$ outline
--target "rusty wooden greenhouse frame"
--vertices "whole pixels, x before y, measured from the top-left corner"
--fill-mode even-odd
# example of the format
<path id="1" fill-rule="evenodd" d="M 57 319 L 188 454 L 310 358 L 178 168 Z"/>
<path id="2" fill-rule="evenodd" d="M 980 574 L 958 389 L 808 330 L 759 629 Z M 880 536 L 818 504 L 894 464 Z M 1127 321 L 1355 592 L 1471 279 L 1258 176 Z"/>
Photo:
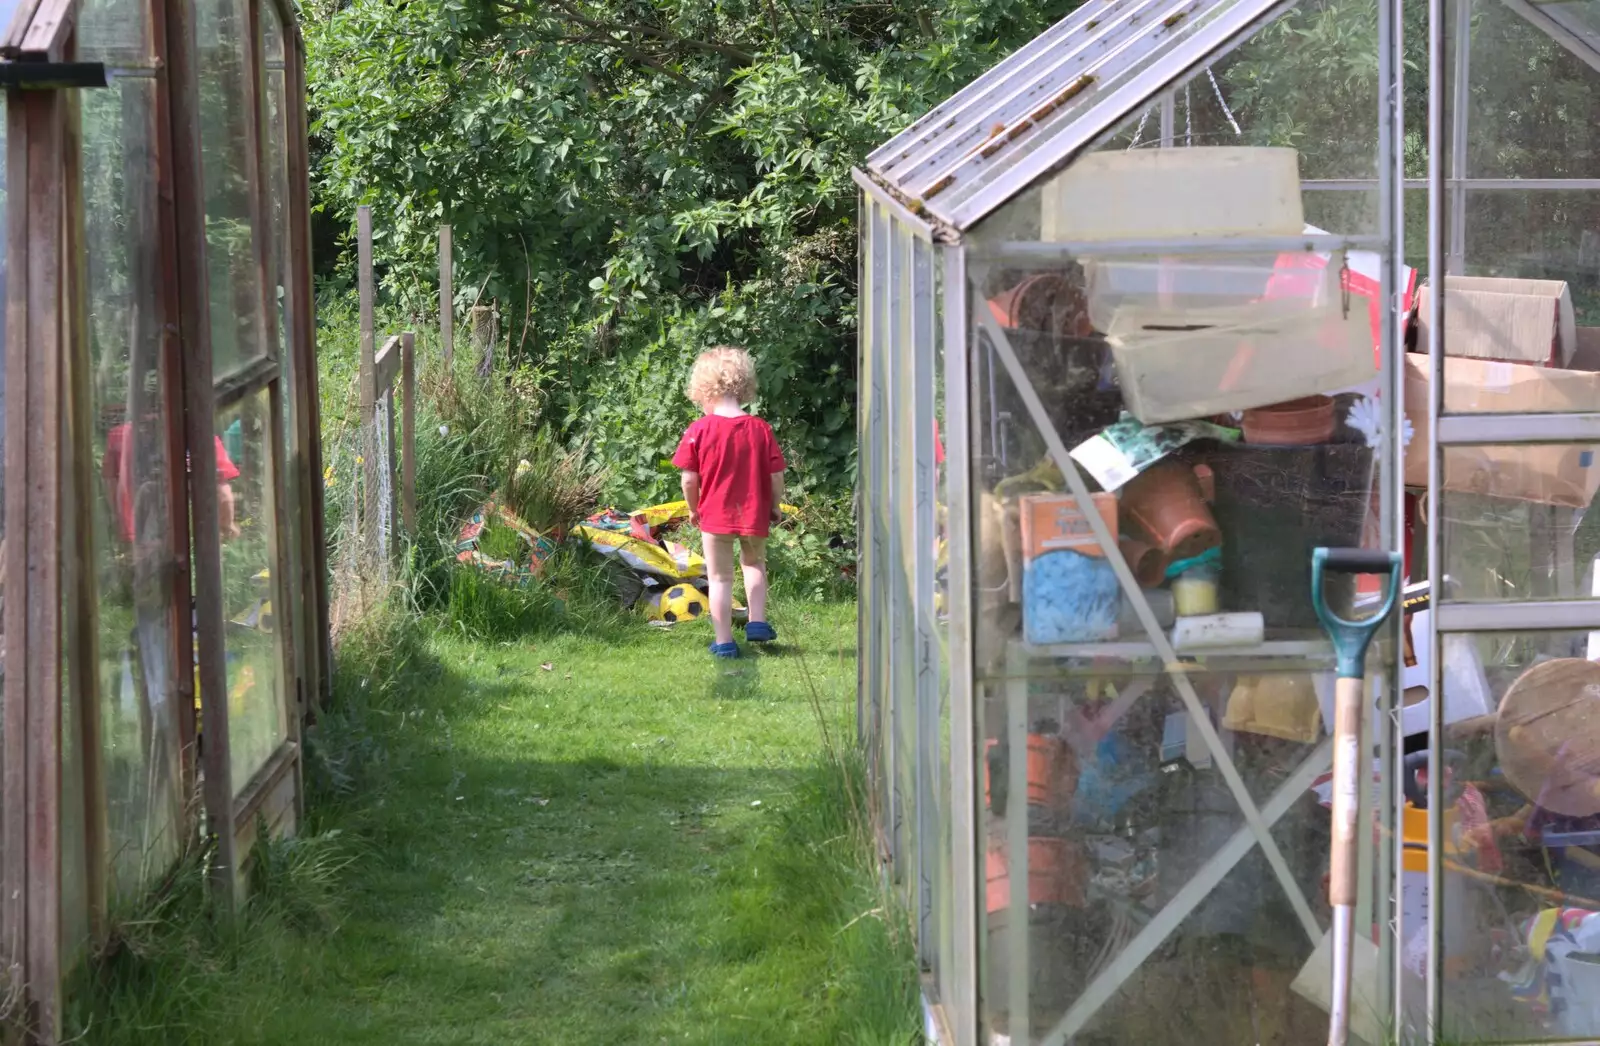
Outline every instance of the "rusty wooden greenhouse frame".
<path id="1" fill-rule="evenodd" d="M 90 259 L 85 227 L 83 92 L 129 83 L 136 123 L 118 125 L 123 161 L 136 175 L 149 220 L 133 249 L 159 262 L 141 274 L 154 312 L 148 374 L 159 390 L 148 403 L 132 392 L 141 419 L 160 413 L 147 448 L 190 469 L 168 468 L 153 500 L 165 517 L 155 584 L 159 641 L 134 653 L 159 655 L 154 684 L 176 707 L 177 825 L 159 868 L 140 868 L 136 889 L 152 888 L 175 857 L 206 840 L 216 898 L 232 905 L 258 828 L 293 832 L 301 804 L 300 725 L 328 684 L 329 644 L 310 245 L 303 43 L 287 0 L 224 0 L 249 24 L 242 47 L 243 156 L 231 157 L 247 174 L 249 258 L 260 300 L 248 301 L 259 352 L 214 372 L 212 333 L 219 309 L 208 285 L 219 248 L 208 244 L 206 179 L 202 159 L 202 62 L 194 0 L 134 0 L 116 54 L 80 53 L 79 28 L 97 0 L 22 0 L 0 39 L 0 83 L 6 91 L 6 272 L 4 487 L 3 621 L 6 634 L 0 790 L 0 1041 L 49 1044 L 61 1039 L 63 976 L 104 929 L 114 873 L 109 845 L 99 649 L 94 505 L 97 475 L 89 333 Z M 218 484 L 188 480 L 217 470 L 218 412 L 253 401 L 267 404 L 254 464 L 271 513 L 263 516 L 267 569 L 255 624 L 276 650 L 263 663 L 283 684 L 261 691 L 282 721 L 271 753 L 234 787 Z M 275 23 L 281 53 L 268 53 L 266 19 Z M 269 183 L 276 173 L 280 207 L 275 222 Z M 82 877 L 67 891 L 68 855 Z M 278 121 L 269 120 L 267 91 L 276 92 Z M 127 152 L 130 131 L 144 150 Z"/>

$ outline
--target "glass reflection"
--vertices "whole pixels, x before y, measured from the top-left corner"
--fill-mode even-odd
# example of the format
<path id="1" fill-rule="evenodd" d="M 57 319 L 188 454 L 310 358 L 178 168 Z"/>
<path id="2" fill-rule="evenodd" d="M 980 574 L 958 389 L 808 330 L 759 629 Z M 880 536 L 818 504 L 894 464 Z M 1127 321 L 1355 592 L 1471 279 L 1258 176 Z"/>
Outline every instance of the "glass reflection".
<path id="1" fill-rule="evenodd" d="M 258 239 L 263 234 L 259 202 L 263 198 L 256 163 L 260 143 L 250 139 L 249 100 L 260 96 L 250 88 L 246 51 L 253 33 L 241 0 L 200 0 L 195 9 L 198 51 L 202 161 L 204 179 L 213 369 L 218 378 L 270 352 Z"/>
<path id="2" fill-rule="evenodd" d="M 281 637 L 273 607 L 277 538 L 273 499 L 270 390 L 261 389 L 218 417 L 218 427 L 223 433 L 219 450 L 219 480 L 223 515 L 222 572 L 233 794 L 237 795 L 287 738 Z"/>
<path id="3" fill-rule="evenodd" d="M 303 383 L 290 348 L 290 321 L 287 289 L 294 277 L 289 256 L 289 198 L 288 139 L 289 115 L 282 28 L 274 4 L 261 4 L 260 17 L 265 52 L 263 146 L 268 172 L 268 239 L 272 261 L 270 271 L 276 274 L 270 296 L 275 303 L 276 346 L 280 362 L 285 448 L 284 518 L 288 531 L 282 536 L 285 552 L 285 593 L 298 590 L 307 551 L 302 546 L 302 488 L 305 453 L 299 438 L 298 412 Z M 303 678 L 311 639 L 308 631 L 309 613 L 291 614 L 297 674 Z"/>
<path id="4" fill-rule="evenodd" d="M 1490 1042 L 1589 1039 L 1600 1033 L 1593 978 L 1600 953 L 1600 773 L 1591 724 L 1600 718 L 1600 665 L 1589 659 L 1600 652 L 1593 634 L 1569 633 L 1501 633 L 1445 637 L 1447 710 L 1444 793 L 1445 860 L 1443 909 L 1444 1027 L 1458 1041 Z M 1457 692 L 1468 678 L 1487 688 L 1489 714 L 1459 718 L 1449 709 L 1453 680 Z M 1408 762 L 1408 811 L 1426 807 L 1426 742 L 1419 736 L 1408 746 L 1418 753 Z M 1403 953 L 1409 970 L 1419 977 L 1426 952 L 1423 918 Z"/>
<path id="5" fill-rule="evenodd" d="M 177 622 L 168 429 L 181 423 L 163 378 L 157 167 L 154 148 L 155 82 L 128 78 L 107 91 L 86 92 L 83 97 L 84 193 L 95 429 L 99 484 L 92 518 L 98 575 L 99 681 L 105 794 L 113 887 L 134 892 L 164 871 L 179 851 L 185 807 L 181 773 L 182 717 L 194 714 L 178 701 L 178 679 L 187 668 L 174 627 Z"/>

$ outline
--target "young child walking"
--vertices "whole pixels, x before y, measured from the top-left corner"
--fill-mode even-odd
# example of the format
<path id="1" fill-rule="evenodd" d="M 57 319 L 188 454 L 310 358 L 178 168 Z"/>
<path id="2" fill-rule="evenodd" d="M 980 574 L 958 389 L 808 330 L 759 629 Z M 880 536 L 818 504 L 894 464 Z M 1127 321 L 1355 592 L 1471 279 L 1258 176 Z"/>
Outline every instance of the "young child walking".
<path id="1" fill-rule="evenodd" d="M 756 373 L 750 354 L 740 347 L 719 346 L 702 353 L 694 363 L 686 394 L 704 414 L 688 427 L 672 460 L 682 472 L 682 487 L 693 521 L 702 530 L 715 638 L 709 651 L 718 658 L 737 658 L 741 653 L 733 639 L 732 608 L 734 545 L 738 542 L 749 615 L 744 634 L 750 643 L 771 642 L 778 636 L 766 619 L 767 579 L 765 548 L 770 526 L 779 519 L 785 461 L 769 424 L 742 408 L 756 397 Z"/>

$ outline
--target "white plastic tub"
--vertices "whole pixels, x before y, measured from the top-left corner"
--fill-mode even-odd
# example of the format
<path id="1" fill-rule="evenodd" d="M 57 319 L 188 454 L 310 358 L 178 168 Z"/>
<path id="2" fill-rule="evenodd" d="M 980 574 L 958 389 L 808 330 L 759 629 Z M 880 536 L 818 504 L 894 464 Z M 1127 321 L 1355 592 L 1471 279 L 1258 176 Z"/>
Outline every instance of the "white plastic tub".
<path id="1" fill-rule="evenodd" d="M 1041 188 L 1041 231 L 1043 240 L 1055 242 L 1094 242 L 1247 236 L 1297 236 L 1305 225 L 1296 150 L 1283 148 L 1233 147 L 1186 147 L 1159 149 L 1110 150 L 1086 154 Z"/>

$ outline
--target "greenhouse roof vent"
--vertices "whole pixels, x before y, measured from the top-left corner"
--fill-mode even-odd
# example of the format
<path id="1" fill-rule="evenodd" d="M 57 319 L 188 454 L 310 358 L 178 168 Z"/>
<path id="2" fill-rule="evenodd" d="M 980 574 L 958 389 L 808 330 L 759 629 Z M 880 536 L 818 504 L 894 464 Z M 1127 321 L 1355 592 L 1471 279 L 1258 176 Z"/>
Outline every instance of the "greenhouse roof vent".
<path id="1" fill-rule="evenodd" d="M 869 155 L 866 166 L 872 177 L 916 214 L 961 231 L 970 227 L 1043 175 L 1051 172 L 1145 107 L 1165 90 L 1248 37 L 1286 3 L 1281 0 L 1091 0 Z"/>

